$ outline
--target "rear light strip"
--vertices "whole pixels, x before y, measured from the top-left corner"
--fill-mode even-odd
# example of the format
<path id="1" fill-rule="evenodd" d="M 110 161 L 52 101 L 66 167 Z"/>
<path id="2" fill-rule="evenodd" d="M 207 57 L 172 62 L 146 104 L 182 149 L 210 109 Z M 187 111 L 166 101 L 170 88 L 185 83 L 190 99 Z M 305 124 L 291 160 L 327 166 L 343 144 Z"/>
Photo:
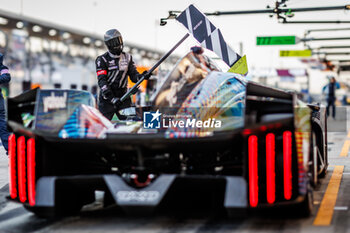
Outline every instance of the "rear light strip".
<path id="1" fill-rule="evenodd" d="M 9 137 L 8 141 L 9 157 L 9 187 L 10 197 L 13 199 L 17 198 L 17 185 L 16 166 L 16 160 L 17 162 L 16 155 L 16 138 L 14 134 L 11 134 Z"/>
<path id="2" fill-rule="evenodd" d="M 256 207 L 258 203 L 258 140 L 257 136 L 253 135 L 248 138 L 248 154 L 249 174 L 249 190 L 250 190 L 249 194 L 249 198 L 250 204 L 252 207 Z"/>
<path id="3" fill-rule="evenodd" d="M 9 137 L 9 186 L 10 196 L 13 200 L 17 198 L 23 203 L 28 201 L 31 206 L 35 206 L 35 139 L 31 138 L 26 141 L 26 138 L 23 136 L 18 137 L 17 140 L 15 134 L 11 134 Z"/>
<path id="4" fill-rule="evenodd" d="M 251 207 L 256 207 L 259 201 L 258 199 L 259 193 L 258 164 L 258 137 L 255 135 L 250 135 L 248 138 L 248 169 L 249 191 L 249 202 Z M 269 132 L 266 136 L 266 198 L 268 203 L 271 204 L 275 203 L 276 199 L 276 161 L 275 134 Z M 283 131 L 283 172 L 284 194 L 284 199 L 289 201 L 292 197 L 292 131 Z"/>
<path id="5" fill-rule="evenodd" d="M 284 177 L 284 197 L 286 200 L 290 200 L 292 196 L 292 133 L 289 131 L 285 131 L 283 134 L 283 157 Z"/>
<path id="6" fill-rule="evenodd" d="M 275 136 L 273 133 L 269 133 L 266 137 L 266 177 L 267 197 L 267 202 L 271 204 L 275 202 Z"/>
<path id="7" fill-rule="evenodd" d="M 17 140 L 17 145 L 18 165 L 18 183 L 19 195 L 19 199 L 21 202 L 25 202 L 27 200 L 26 183 L 26 160 L 25 153 L 26 155 L 25 148 L 25 140 L 24 136 L 20 136 Z"/>
<path id="8" fill-rule="evenodd" d="M 35 205 L 35 140 L 32 138 L 27 140 L 27 157 L 28 171 L 27 169 L 28 177 L 28 200 L 30 205 L 33 206 Z"/>

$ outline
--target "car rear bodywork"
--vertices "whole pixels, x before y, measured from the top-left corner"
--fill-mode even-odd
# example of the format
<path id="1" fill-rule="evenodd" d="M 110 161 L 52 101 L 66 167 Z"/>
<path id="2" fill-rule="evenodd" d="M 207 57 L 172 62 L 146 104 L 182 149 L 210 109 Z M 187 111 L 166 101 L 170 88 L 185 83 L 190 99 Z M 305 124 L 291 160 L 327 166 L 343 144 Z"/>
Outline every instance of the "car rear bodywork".
<path id="1" fill-rule="evenodd" d="M 183 209 L 201 208 L 206 204 L 225 209 L 232 214 L 253 209 L 300 203 L 306 208 L 310 201 L 309 169 L 312 158 L 312 131 L 317 128 L 320 139 L 317 146 L 321 148 L 325 157 L 327 143 L 325 138 L 324 111 L 309 107 L 297 99 L 296 94 L 263 86 L 246 80 L 239 75 L 220 72 L 213 62 L 204 55 L 190 53 L 179 61 L 162 86 L 152 98 L 153 102 L 152 109 L 163 114 L 161 127 L 154 129 L 146 129 L 141 121 L 120 121 L 114 125 L 104 118 L 94 107 L 94 102 L 87 92 L 67 90 L 33 90 L 8 100 L 8 123 L 13 132 L 9 140 L 10 199 L 22 202 L 30 210 L 42 216 L 75 212 L 85 205 L 94 201 L 96 190 L 105 191 L 105 205 L 114 204 L 129 213 L 148 213 L 159 209 L 163 210 L 168 208 Z M 180 127 L 178 121 L 202 122 L 200 126 Z M 318 112 L 320 121 L 315 125 L 312 116 L 313 112 Z M 215 127 L 215 122 L 220 122 L 220 127 Z M 208 127 L 203 126 L 208 121 Z"/>

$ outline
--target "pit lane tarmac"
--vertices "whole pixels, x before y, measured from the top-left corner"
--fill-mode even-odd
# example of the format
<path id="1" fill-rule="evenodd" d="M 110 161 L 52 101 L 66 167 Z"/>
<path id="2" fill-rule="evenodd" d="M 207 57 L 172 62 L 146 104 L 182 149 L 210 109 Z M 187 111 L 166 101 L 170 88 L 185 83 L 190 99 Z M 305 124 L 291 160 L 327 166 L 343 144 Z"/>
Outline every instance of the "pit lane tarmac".
<path id="1" fill-rule="evenodd" d="M 282 209 L 258 213 L 252 213 L 244 218 L 237 218 L 229 219 L 221 212 L 208 212 L 165 215 L 159 215 L 147 217 L 134 217 L 126 216 L 114 208 L 101 209 L 101 203 L 97 201 L 92 205 L 86 206 L 79 216 L 75 216 L 57 219 L 42 219 L 25 210 L 20 204 L 10 202 L 5 198 L 8 194 L 7 173 L 7 159 L 3 150 L 0 151 L 0 232 L 130 232 L 212 232 L 319 232 L 349 232 L 350 206 L 350 133 L 347 121 L 340 119 L 336 121 L 329 120 L 329 132 L 328 136 L 329 146 L 329 165 L 327 176 L 313 192 L 314 206 L 311 216 L 306 218 L 300 217 L 297 212 L 287 212 Z"/>

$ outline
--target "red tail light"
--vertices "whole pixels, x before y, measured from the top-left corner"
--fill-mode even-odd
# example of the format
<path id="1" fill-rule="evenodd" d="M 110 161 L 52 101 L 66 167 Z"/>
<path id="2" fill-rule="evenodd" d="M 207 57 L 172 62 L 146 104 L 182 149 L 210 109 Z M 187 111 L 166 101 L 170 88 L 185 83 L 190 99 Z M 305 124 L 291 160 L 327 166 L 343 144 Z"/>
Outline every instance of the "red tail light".
<path id="1" fill-rule="evenodd" d="M 275 202 L 275 135 L 272 133 L 270 133 L 266 135 L 266 176 L 267 198 L 267 202 L 271 204 Z"/>
<path id="2" fill-rule="evenodd" d="M 284 177 L 284 197 L 286 200 L 290 200 L 292 196 L 292 133 L 289 131 L 285 131 L 283 134 L 283 157 Z"/>
<path id="3" fill-rule="evenodd" d="M 8 141 L 9 155 L 9 187 L 10 197 L 13 199 L 17 198 L 17 186 L 16 167 L 16 138 L 14 134 L 11 134 L 9 137 Z"/>
<path id="4" fill-rule="evenodd" d="M 257 136 L 253 135 L 248 137 L 248 158 L 249 178 L 249 200 L 250 204 L 252 207 L 256 207 L 258 203 L 258 140 Z"/>
<path id="5" fill-rule="evenodd" d="M 32 138 L 27 141 L 27 171 L 28 177 L 27 175 L 28 181 L 28 200 L 30 205 L 33 206 L 35 205 L 35 140 Z"/>
<path id="6" fill-rule="evenodd" d="M 19 194 L 19 198 L 21 202 L 25 202 L 27 200 L 26 189 L 26 169 L 25 144 L 25 140 L 24 136 L 22 136 L 18 138 L 17 143 L 18 166 L 18 184 Z"/>

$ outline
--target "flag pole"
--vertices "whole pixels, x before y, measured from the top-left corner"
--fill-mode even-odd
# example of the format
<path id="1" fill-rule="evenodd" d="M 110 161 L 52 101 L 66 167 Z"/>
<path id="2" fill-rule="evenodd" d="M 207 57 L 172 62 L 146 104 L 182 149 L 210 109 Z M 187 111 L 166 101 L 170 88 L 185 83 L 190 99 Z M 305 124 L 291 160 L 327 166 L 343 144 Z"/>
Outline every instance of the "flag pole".
<path id="1" fill-rule="evenodd" d="M 148 70 L 147 74 L 141 77 L 133 87 L 126 93 L 120 98 L 119 102 L 120 104 L 125 101 L 128 97 L 136 93 L 140 84 L 145 80 L 145 76 L 152 74 L 153 71 L 165 60 L 169 57 L 174 50 L 178 47 L 189 37 L 189 33 L 187 33 L 187 34 L 183 36 L 183 38 L 176 43 L 172 48 L 172 49 L 167 52 L 150 70 Z"/>

